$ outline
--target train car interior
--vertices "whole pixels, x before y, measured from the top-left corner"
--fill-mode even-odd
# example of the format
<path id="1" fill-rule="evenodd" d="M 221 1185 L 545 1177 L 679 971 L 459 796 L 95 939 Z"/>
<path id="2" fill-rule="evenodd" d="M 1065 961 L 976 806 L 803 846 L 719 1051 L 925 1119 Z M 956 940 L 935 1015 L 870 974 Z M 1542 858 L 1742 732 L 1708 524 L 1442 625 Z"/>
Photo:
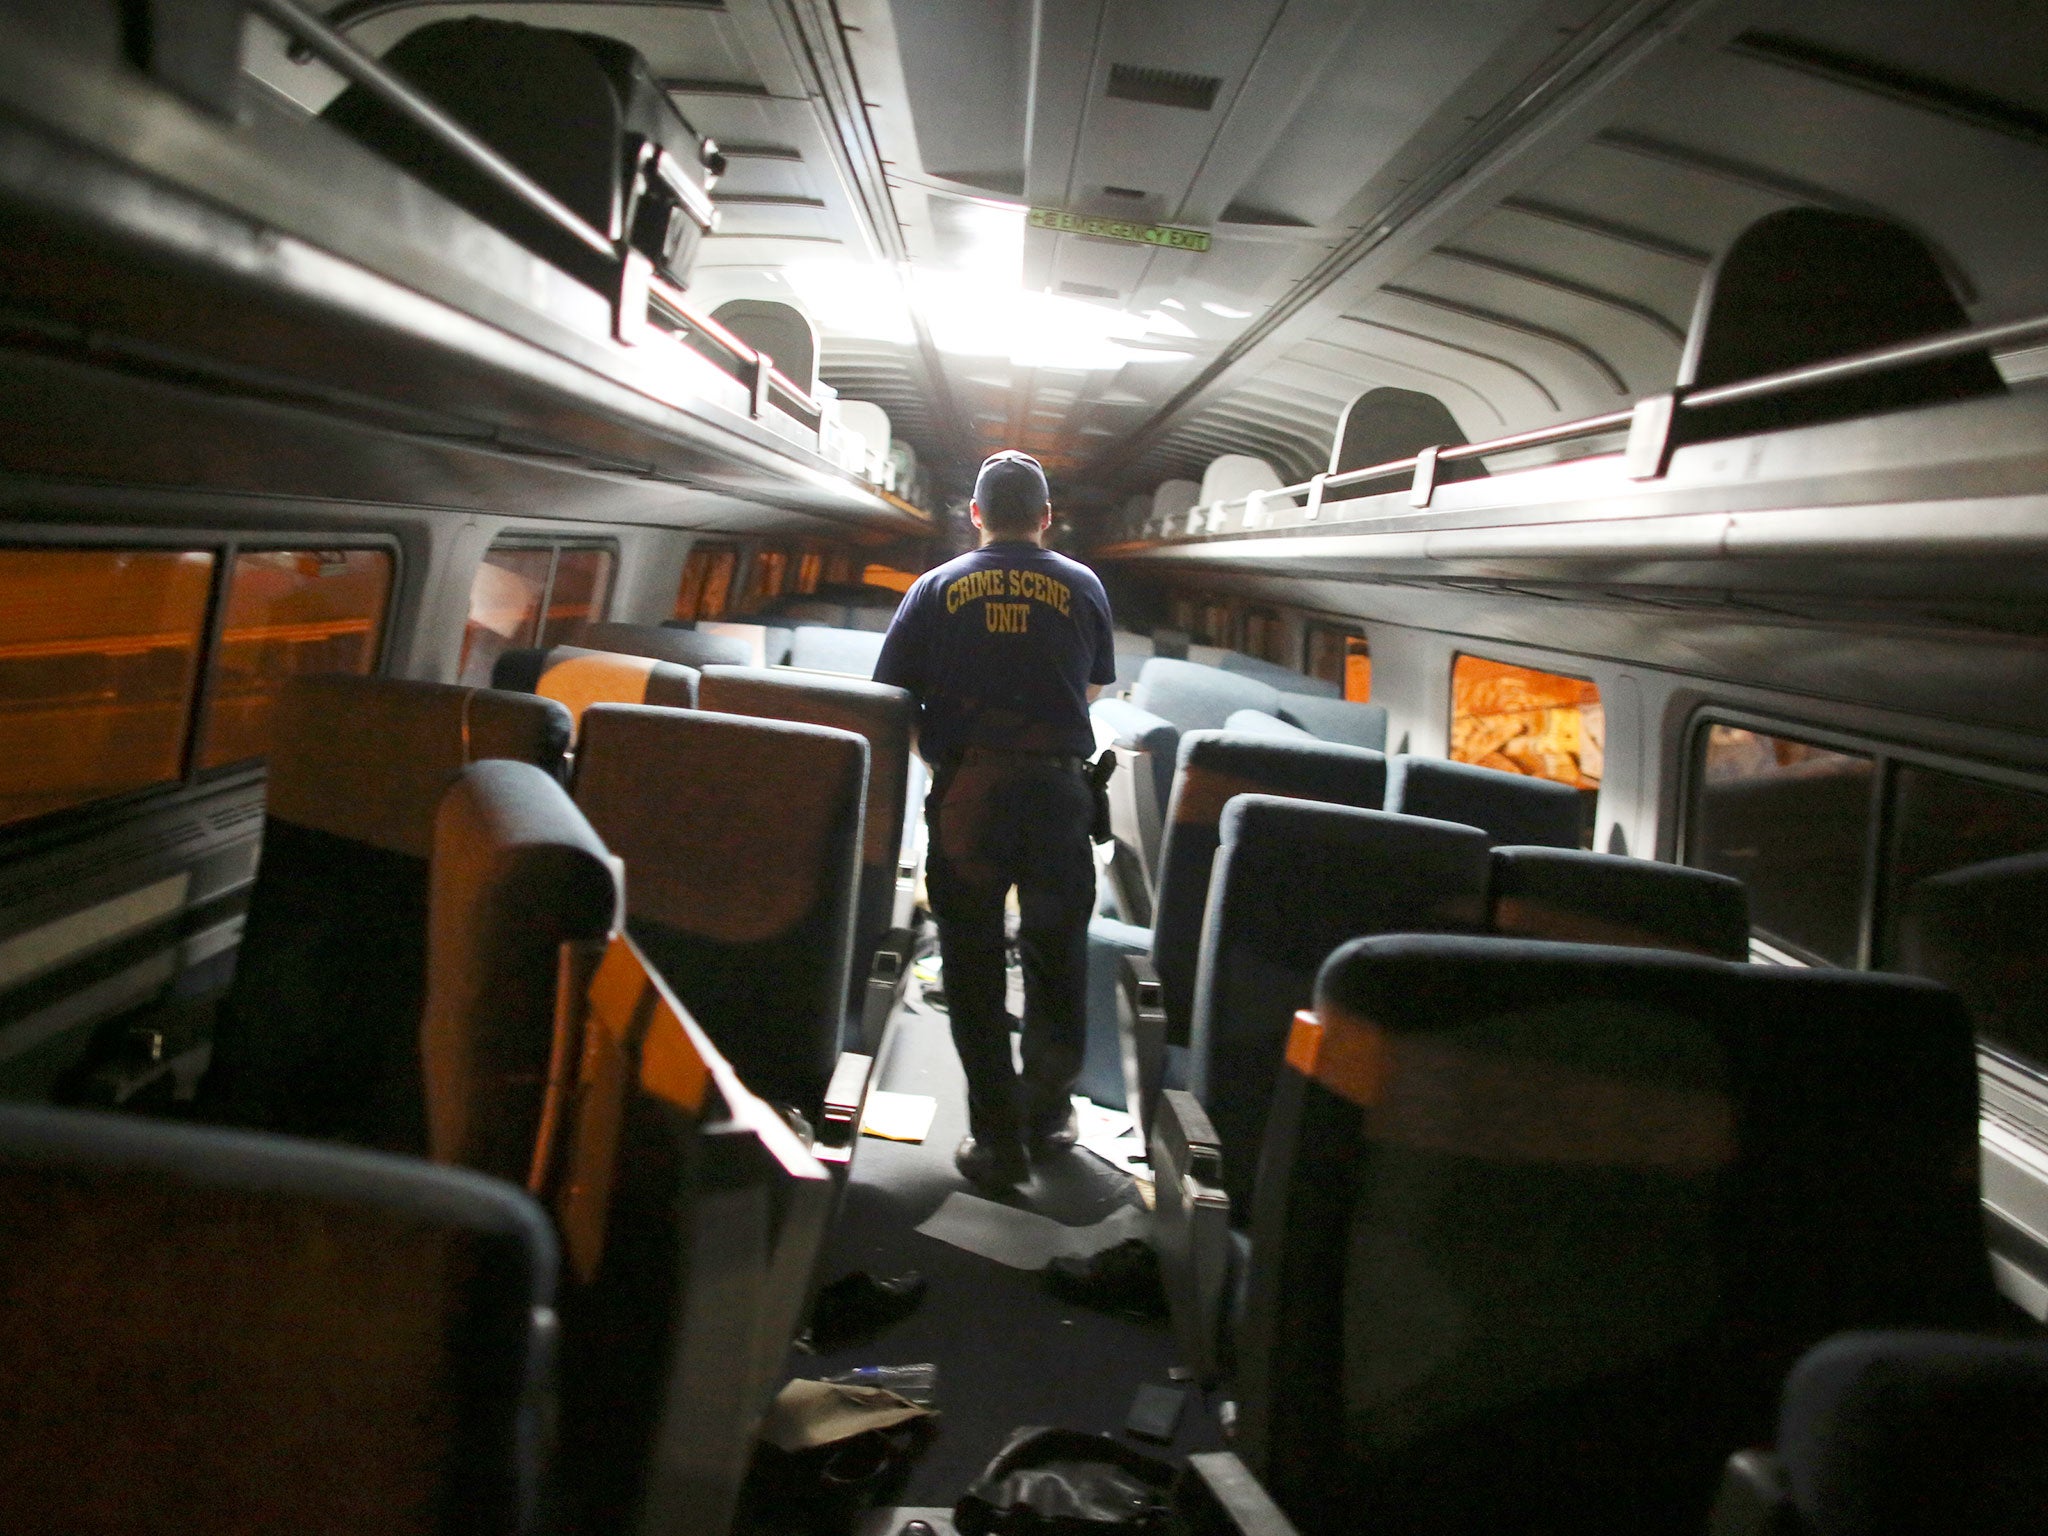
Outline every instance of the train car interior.
<path id="1" fill-rule="evenodd" d="M 0 0 L 0 1045 L 0 1530 L 36 1536 L 1108 1536 L 2048 1536 L 2048 6 L 1996 0 Z M 1099 805 L 1074 1148 L 999 1191 L 955 1171 L 968 1108 L 932 911 L 919 698 L 875 678 L 886 637 L 917 577 L 976 546 L 976 467 L 1009 448 L 1044 466 L 1053 549 L 1094 569 L 1113 606 L 1115 678 L 1089 708 Z M 1036 996 L 1011 942 L 1008 1014 Z"/>

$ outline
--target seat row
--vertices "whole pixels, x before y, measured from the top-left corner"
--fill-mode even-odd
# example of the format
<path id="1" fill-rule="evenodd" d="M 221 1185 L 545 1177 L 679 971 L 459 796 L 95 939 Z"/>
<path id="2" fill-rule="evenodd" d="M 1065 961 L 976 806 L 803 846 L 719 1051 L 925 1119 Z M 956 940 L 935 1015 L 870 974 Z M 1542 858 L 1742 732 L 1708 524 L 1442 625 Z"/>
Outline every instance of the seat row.
<path id="1" fill-rule="evenodd" d="M 870 790 L 900 817 L 907 733 L 900 694 L 837 681 L 821 704 L 817 680 L 713 666 L 698 673 L 585 648 L 559 698 L 378 679 L 302 678 L 281 699 L 262 867 L 200 1110 L 236 1130 L 205 1130 L 29 1110 L 7 1116 L 1 1201 L 37 1213 L 11 1251 L 0 1324 L 26 1368 L 11 1377 L 9 1406 L 38 1428 L 39 1471 L 9 1501 L 36 1528 L 94 1528 L 88 1507 L 165 1502 L 133 1528 L 518 1530 L 546 1487 L 564 1530 L 724 1530 L 760 1416 L 807 1300 L 837 1181 L 854 1145 L 869 1058 L 839 1049 L 851 1026 L 848 982 Z M 688 684 L 726 711 L 604 702 L 606 693 Z M 178 1421 L 139 1484 L 128 1448 L 153 1445 L 145 1398 Z M 871 775 L 877 720 L 894 718 L 896 762 Z M 865 733 L 789 719 L 831 705 Z M 893 886 L 895 820 L 883 817 L 884 872 Z M 433 1155 L 442 1167 L 336 1144 Z M 560 1443 L 545 1483 L 547 1423 Z M 109 1372 L 147 1387 L 95 1387 Z"/>
<path id="2" fill-rule="evenodd" d="M 1976 1181 L 1977 1094 L 1970 1020 L 1952 993 L 1912 978 L 1741 964 L 1669 952 L 1450 934 L 1357 938 L 1330 955 L 1288 1040 L 1268 1112 L 1233 1335 L 1240 1450 L 1303 1531 L 1700 1531 L 1727 1457 L 1774 1440 L 1773 1410 L 1799 1357 L 1843 1330 L 1956 1329 L 1989 1338 L 2005 1325 L 1986 1259 Z M 1879 1479 L 1877 1513 L 1823 1530 L 1964 1529 L 1952 1512 L 1888 1506 Z M 1169 1092 L 1155 1141 L 1201 1136 L 1200 1106 Z M 2001 1478 L 2041 1488 L 2036 1468 L 2018 1462 L 1985 1481 L 1995 1503 Z M 1987 1473 L 1952 1424 L 1937 1443 Z M 2036 1405 L 2048 1359 L 2031 1345 Z M 1199 1156 L 1179 1188 L 1203 1194 Z M 2041 1422 L 2000 1442 L 2042 1441 Z"/>

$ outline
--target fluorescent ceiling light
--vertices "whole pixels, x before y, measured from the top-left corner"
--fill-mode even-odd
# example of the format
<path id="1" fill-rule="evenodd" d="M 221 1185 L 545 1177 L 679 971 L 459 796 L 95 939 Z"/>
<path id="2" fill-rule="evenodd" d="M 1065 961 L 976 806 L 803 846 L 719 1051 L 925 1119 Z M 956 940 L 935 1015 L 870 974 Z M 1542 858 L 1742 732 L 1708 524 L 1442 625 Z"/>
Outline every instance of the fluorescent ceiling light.
<path id="1" fill-rule="evenodd" d="M 1015 271 L 999 272 L 992 253 L 988 268 L 977 272 L 913 268 L 901 283 L 889 268 L 841 259 L 791 264 L 783 273 L 823 331 L 839 336 L 911 345 L 916 337 L 909 306 L 914 304 L 939 351 L 958 356 L 1006 359 L 1012 366 L 1083 372 L 1112 370 L 1134 361 L 1183 360 L 1192 354 L 1156 351 L 1145 345 L 1147 336 L 1191 337 L 1184 324 L 1157 310 L 1141 317 L 1060 295 L 1021 290 Z"/>
<path id="2" fill-rule="evenodd" d="M 1228 319 L 1241 319 L 1250 317 L 1251 312 L 1208 301 L 1202 301 L 1201 308 L 1217 316 Z"/>
<path id="3" fill-rule="evenodd" d="M 1178 300 L 1170 297 L 1162 300 L 1161 307 L 1177 310 L 1184 310 L 1185 306 Z"/>

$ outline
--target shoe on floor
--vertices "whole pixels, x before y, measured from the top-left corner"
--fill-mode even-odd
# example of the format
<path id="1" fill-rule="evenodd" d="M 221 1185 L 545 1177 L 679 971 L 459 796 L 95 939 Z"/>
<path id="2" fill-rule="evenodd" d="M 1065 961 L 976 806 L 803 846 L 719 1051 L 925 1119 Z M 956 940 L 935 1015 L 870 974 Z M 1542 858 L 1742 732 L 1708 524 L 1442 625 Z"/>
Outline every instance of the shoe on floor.
<path id="1" fill-rule="evenodd" d="M 1127 1319 L 1152 1321 L 1167 1316 L 1167 1306 L 1156 1252 L 1142 1239 L 1129 1239 L 1087 1259 L 1054 1258 L 1043 1271 L 1047 1289 L 1058 1298 Z"/>
<path id="2" fill-rule="evenodd" d="M 956 1169 L 973 1185 L 988 1190 L 1006 1190 L 1026 1182 L 1030 1175 L 1023 1148 L 1015 1142 L 982 1142 L 970 1134 L 961 1140 L 955 1154 Z"/>
<path id="3" fill-rule="evenodd" d="M 1028 1155 L 1034 1160 L 1046 1160 L 1069 1153 L 1078 1142 L 1079 1134 L 1078 1114 L 1070 1103 L 1063 1119 L 1056 1122 L 1048 1129 L 1032 1131 L 1027 1140 Z"/>
<path id="4" fill-rule="evenodd" d="M 812 1349 L 830 1353 L 877 1334 L 915 1311 L 928 1289 L 925 1277 L 914 1269 L 894 1278 L 878 1280 L 864 1270 L 853 1271 L 822 1287 L 812 1307 L 809 1337 Z"/>

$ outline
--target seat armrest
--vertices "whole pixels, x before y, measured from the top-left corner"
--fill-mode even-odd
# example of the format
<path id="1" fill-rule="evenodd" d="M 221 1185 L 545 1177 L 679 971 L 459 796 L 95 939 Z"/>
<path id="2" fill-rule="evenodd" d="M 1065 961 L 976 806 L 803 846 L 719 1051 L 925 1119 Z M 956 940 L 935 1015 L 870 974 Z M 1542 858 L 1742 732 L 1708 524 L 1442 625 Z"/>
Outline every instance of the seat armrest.
<path id="1" fill-rule="evenodd" d="M 1167 1023 L 1160 981 L 1149 955 L 1128 954 L 1119 958 L 1119 1044 L 1125 1079 L 1126 1104 L 1136 1120 L 1142 1138 L 1149 1142 L 1165 1071 Z"/>
<path id="2" fill-rule="evenodd" d="M 1164 1090 L 1156 1113 L 1150 1150 L 1157 1176 L 1164 1177 L 1168 1165 L 1176 1176 L 1191 1176 L 1208 1185 L 1220 1185 L 1222 1164 L 1221 1142 L 1205 1110 L 1192 1094 L 1184 1090 Z"/>
<path id="3" fill-rule="evenodd" d="M 1201 1383 L 1218 1379 L 1223 1367 L 1222 1339 L 1230 1258 L 1230 1201 L 1221 1187 L 1222 1150 L 1204 1108 L 1185 1090 L 1166 1090 L 1161 1094 L 1147 1146 L 1154 1177 L 1155 1203 L 1154 1243 L 1181 1360 Z"/>
<path id="4" fill-rule="evenodd" d="M 879 1056 L 889 1021 L 902 997 L 909 973 L 917 935 L 908 928 L 892 928 L 882 935 L 868 961 L 867 977 L 861 994 L 859 1047 L 870 1056 Z"/>
<path id="5" fill-rule="evenodd" d="M 846 1051 L 840 1055 L 825 1093 L 822 1110 L 822 1122 L 817 1131 L 812 1149 L 813 1156 L 823 1163 L 844 1165 L 850 1161 L 853 1147 L 857 1139 L 874 1060 L 871 1056 Z"/>
<path id="6" fill-rule="evenodd" d="M 1224 1451 L 1191 1455 L 1173 1491 L 1171 1530 L 1174 1536 L 1296 1536 L 1296 1528 L 1238 1456 Z"/>

